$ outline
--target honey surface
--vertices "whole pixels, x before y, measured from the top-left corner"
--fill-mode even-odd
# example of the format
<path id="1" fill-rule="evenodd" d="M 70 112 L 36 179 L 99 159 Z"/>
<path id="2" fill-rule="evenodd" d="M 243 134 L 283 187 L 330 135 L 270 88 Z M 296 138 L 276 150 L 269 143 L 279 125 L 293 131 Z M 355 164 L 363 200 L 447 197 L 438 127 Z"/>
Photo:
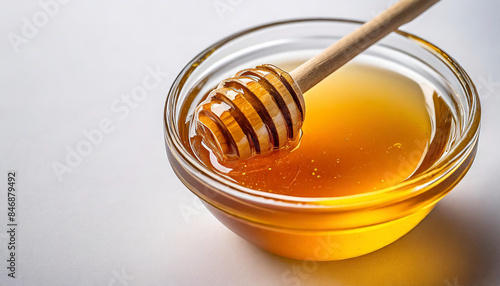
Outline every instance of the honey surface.
<path id="1" fill-rule="evenodd" d="M 345 66 L 323 81 L 305 94 L 306 114 L 300 145 L 293 152 L 280 150 L 266 156 L 258 156 L 244 161 L 216 162 L 215 157 L 196 140 L 192 140 L 191 145 L 195 149 L 199 159 L 209 168 L 233 180 L 243 186 L 266 192 L 304 197 L 330 197 L 351 195 L 368 192 L 399 183 L 409 177 L 418 166 L 428 145 L 431 134 L 431 123 L 424 96 L 419 85 L 411 79 L 392 71 L 365 64 L 352 63 Z"/>

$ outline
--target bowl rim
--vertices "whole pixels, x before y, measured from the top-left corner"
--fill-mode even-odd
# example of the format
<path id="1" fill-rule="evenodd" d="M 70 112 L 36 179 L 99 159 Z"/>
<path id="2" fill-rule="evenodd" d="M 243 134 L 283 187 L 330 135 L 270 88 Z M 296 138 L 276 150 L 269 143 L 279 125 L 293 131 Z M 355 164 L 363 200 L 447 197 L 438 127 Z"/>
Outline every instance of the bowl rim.
<path id="1" fill-rule="evenodd" d="M 366 207 L 386 203 L 392 201 L 398 201 L 418 195 L 426 190 L 419 182 L 432 178 L 431 182 L 436 182 L 441 178 L 453 172 L 469 155 L 476 145 L 479 134 L 481 111 L 479 96 L 477 90 L 469 76 L 457 61 L 437 46 L 415 35 L 399 30 L 392 32 L 418 44 L 422 48 L 446 65 L 447 68 L 451 70 L 470 100 L 470 110 L 466 117 L 466 124 L 461 136 L 456 140 L 451 149 L 444 157 L 449 157 L 449 160 L 442 160 L 435 165 L 414 177 L 391 186 L 374 191 L 352 195 L 336 197 L 300 197 L 270 193 L 251 189 L 240 185 L 210 170 L 185 150 L 179 136 L 170 129 L 176 129 L 173 108 L 176 102 L 172 102 L 182 89 L 182 86 L 194 69 L 220 47 L 240 37 L 250 33 L 282 25 L 319 22 L 353 24 L 359 26 L 366 22 L 342 18 L 300 18 L 273 22 L 248 28 L 230 35 L 214 43 L 202 51 L 186 64 L 173 82 L 166 98 L 164 110 L 164 132 L 167 145 L 173 155 L 189 173 L 194 174 L 204 182 L 222 192 L 240 199 L 253 201 L 264 204 L 295 206 L 302 208 L 332 208 L 336 209 Z"/>

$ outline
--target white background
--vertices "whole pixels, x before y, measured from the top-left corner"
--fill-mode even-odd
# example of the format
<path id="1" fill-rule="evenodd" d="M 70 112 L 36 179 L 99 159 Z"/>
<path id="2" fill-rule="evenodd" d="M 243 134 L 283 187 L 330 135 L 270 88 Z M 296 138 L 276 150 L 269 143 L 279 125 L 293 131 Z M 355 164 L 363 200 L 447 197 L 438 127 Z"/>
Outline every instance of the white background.
<path id="1" fill-rule="evenodd" d="M 465 178 L 416 229 L 395 243 L 375 253 L 354 259 L 324 263 L 306 263 L 283 258 L 261 251 L 233 234 L 208 213 L 174 175 L 165 154 L 162 119 L 165 96 L 176 75 L 189 60 L 210 44 L 236 31 L 277 20 L 306 17 L 337 17 L 367 20 L 395 1 L 253 1 L 247 0 L 193 1 L 90 1 L 74 0 L 52 7 L 52 15 L 46 16 L 41 4 L 51 0 L 31 1 L 0 0 L 0 285 L 396 285 L 500 285 L 500 180 L 499 127 L 500 111 L 499 1 L 444 1 L 402 29 L 420 36 L 442 48 L 460 62 L 475 82 L 482 96 L 482 130 L 476 162 Z M 7 173 L 10 169 L 17 171 L 17 266 L 15 279 L 7 277 L 7 217 L 6 213 Z M 96 129 L 103 120 L 111 124 L 111 131 L 78 162 L 59 178 L 53 168 L 55 162 L 66 164 L 67 148 L 74 149 L 85 140 L 84 132 Z M 126 112 L 121 97 L 141 85 L 149 69 L 160 69 L 159 83 L 149 90 L 143 101 L 137 102 Z M 28 30 L 26 20 L 35 26 Z"/>

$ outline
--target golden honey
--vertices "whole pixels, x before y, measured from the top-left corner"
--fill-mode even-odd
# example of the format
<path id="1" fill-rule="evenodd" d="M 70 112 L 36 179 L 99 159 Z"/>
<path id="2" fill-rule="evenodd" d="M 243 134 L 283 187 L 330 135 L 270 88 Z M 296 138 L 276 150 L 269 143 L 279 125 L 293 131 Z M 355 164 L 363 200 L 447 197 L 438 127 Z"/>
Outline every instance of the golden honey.
<path id="1" fill-rule="evenodd" d="M 270 63 L 289 71 L 362 23 L 347 20 L 323 19 L 280 22 L 248 30 L 214 44 L 187 64 L 172 86 L 166 101 L 164 123 L 167 156 L 175 173 L 188 189 L 194 193 L 220 222 L 236 234 L 257 246 L 272 253 L 291 258 L 318 261 L 340 260 L 370 253 L 392 243 L 413 229 L 462 178 L 470 167 L 476 154 L 480 119 L 480 104 L 474 85 L 458 63 L 440 49 L 413 35 L 397 32 L 362 54 L 305 94 L 305 119 L 299 145 L 294 149 L 277 150 L 270 154 L 245 160 L 222 162 L 204 146 L 191 128 L 196 107 L 220 81 L 247 67 Z"/>
<path id="2" fill-rule="evenodd" d="M 340 69 L 305 94 L 306 115 L 299 146 L 293 150 L 277 150 L 267 156 L 258 156 L 245 160 L 219 162 L 209 149 L 203 145 L 197 136 L 191 138 L 191 147 L 200 160 L 209 168 L 243 186 L 256 190 L 285 195 L 304 197 L 332 197 L 352 195 L 369 192 L 399 183 L 408 178 L 416 171 L 428 147 L 432 133 L 429 109 L 421 86 L 412 79 L 393 71 L 372 65 L 359 63 L 351 63 Z"/>

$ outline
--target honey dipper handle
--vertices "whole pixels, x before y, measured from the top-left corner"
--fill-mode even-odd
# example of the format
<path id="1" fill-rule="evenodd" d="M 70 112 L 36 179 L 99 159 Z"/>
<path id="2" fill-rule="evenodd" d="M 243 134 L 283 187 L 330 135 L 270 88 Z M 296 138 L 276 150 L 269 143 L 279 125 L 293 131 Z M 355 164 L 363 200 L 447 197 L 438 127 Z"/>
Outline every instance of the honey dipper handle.
<path id="1" fill-rule="evenodd" d="M 412 20 L 434 4 L 440 0 L 401 0 L 371 20 L 367 22 L 355 31 L 344 37 L 334 44 L 292 71 L 290 74 L 302 91 L 304 93 L 339 68 L 363 51 L 402 25 Z"/>

